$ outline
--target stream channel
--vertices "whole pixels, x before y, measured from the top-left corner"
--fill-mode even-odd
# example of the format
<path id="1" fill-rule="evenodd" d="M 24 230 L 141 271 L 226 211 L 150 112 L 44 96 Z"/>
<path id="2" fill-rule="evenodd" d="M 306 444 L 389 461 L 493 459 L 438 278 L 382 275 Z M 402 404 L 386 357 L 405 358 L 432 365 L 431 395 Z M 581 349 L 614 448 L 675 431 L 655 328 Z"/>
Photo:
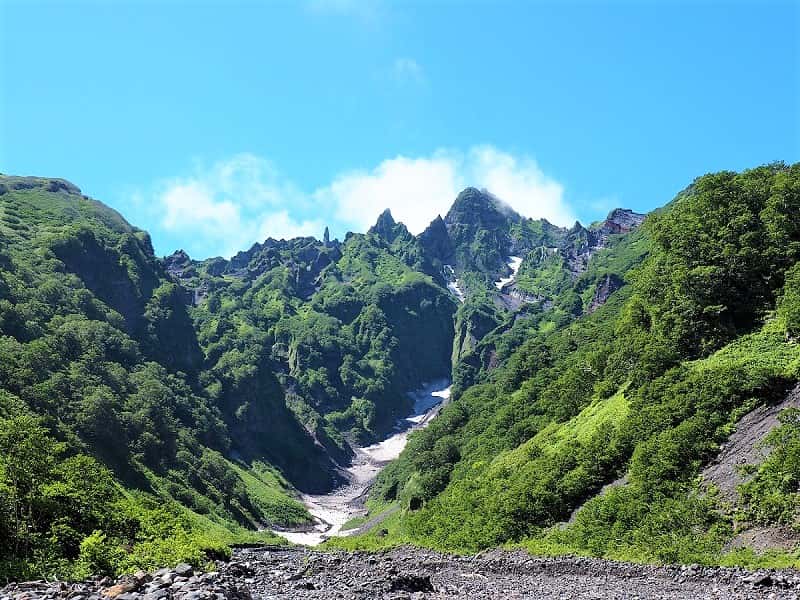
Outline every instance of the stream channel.
<path id="1" fill-rule="evenodd" d="M 414 400 L 413 413 L 398 423 L 392 435 L 382 441 L 366 447 L 354 447 L 355 455 L 351 465 L 344 470 L 347 483 L 327 494 L 317 495 L 303 494 L 299 498 L 314 518 L 313 526 L 298 530 L 272 529 L 275 533 L 294 543 L 314 546 L 333 536 L 344 536 L 354 533 L 357 529 L 342 530 L 342 526 L 354 517 L 363 516 L 367 513 L 364 504 L 368 490 L 382 468 L 399 456 L 406 444 L 409 432 L 425 427 L 449 399 L 450 387 L 448 381 L 439 381 L 411 394 Z"/>

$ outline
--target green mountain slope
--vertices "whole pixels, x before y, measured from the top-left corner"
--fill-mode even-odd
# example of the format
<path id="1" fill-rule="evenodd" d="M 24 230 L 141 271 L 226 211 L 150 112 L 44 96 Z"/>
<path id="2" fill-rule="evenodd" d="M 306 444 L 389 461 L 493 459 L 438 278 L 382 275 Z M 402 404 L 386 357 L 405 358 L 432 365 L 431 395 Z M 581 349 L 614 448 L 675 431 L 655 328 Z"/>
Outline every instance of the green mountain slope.
<path id="1" fill-rule="evenodd" d="M 5 474 L 0 483 L 0 555 L 10 573 L 67 572 L 80 562 L 83 544 L 96 529 L 112 541 L 135 549 L 116 562 L 133 566 L 159 561 L 135 550 L 161 544 L 163 555 L 199 557 L 201 548 L 232 539 L 259 522 L 302 522 L 309 519 L 304 507 L 290 497 L 290 485 L 279 473 L 255 460 L 237 465 L 232 462 L 231 439 L 217 402 L 201 386 L 202 353 L 179 286 L 172 282 L 153 253 L 147 234 L 129 225 L 116 212 L 81 195 L 77 188 L 59 180 L 5 177 L 0 178 L 0 416 L 0 473 Z"/>
<path id="2" fill-rule="evenodd" d="M 110 570 L 157 564 L 159 560 L 199 559 L 203 548 L 250 536 L 245 532 L 267 524 L 294 525 L 311 519 L 294 491 L 325 492 L 340 483 L 339 466 L 349 463 L 351 443 L 370 441 L 390 430 L 410 409 L 409 390 L 449 374 L 455 301 L 421 269 L 422 251 L 414 237 L 392 221 L 389 230 L 349 236 L 344 243 L 313 240 L 267 241 L 226 261 L 217 259 L 196 263 L 180 252 L 162 261 L 154 257 L 149 237 L 106 206 L 83 196 L 77 187 L 58 179 L 1 177 L 0 185 L 0 438 L 5 439 L 0 459 L 2 510 L 0 563 L 8 574 L 81 571 L 92 554 L 113 553 L 96 568 Z M 84 510 L 66 498 L 91 496 L 93 504 Z M 81 479 L 81 468 L 97 474 L 92 487 Z M 114 550 L 124 546 L 142 548 L 124 556 Z M 27 471 L 46 454 L 50 457 L 39 470 Z"/>
<path id="3" fill-rule="evenodd" d="M 179 268 L 170 257 L 171 268 L 189 290 L 201 291 L 205 299 L 192 311 L 209 368 L 225 381 L 238 359 L 252 364 L 252 355 L 262 356 L 264 370 L 272 373 L 279 388 L 285 391 L 288 405 L 334 456 L 342 457 L 350 450 L 341 436 L 365 443 L 389 432 L 411 409 L 408 391 L 418 388 L 426 381 L 449 376 L 455 300 L 424 271 L 424 259 L 416 239 L 386 213 L 368 234 L 350 234 L 343 243 L 303 238 L 287 241 L 268 240 L 226 262 L 220 259 L 195 263 L 183 258 Z M 220 396 L 232 426 L 252 427 L 259 417 L 249 412 L 255 405 L 251 394 L 223 385 Z M 272 457 L 289 471 L 299 466 L 301 457 L 288 456 L 284 448 Z M 265 388 L 262 382 L 252 390 L 255 395 Z"/>
<path id="4" fill-rule="evenodd" d="M 777 164 L 737 174 L 725 172 L 699 178 L 664 209 L 650 216 L 642 228 L 591 257 L 583 274 L 547 291 L 556 295 L 550 313 L 573 292 L 584 300 L 581 317 L 541 327 L 541 315 L 527 319 L 535 325 L 517 334 L 518 323 L 488 335 L 478 347 L 511 347 L 507 360 L 491 370 L 483 360 L 475 379 L 427 430 L 414 434 L 401 458 L 382 473 L 372 495 L 376 507 L 395 501 L 405 509 L 386 524 L 390 535 L 343 541 L 342 545 L 379 545 L 404 541 L 460 551 L 519 541 L 538 551 L 576 552 L 627 559 L 699 562 L 721 562 L 727 540 L 750 523 L 798 524 L 797 464 L 791 457 L 796 447 L 796 425 L 792 416 L 772 439 L 777 448 L 742 492 L 742 503 L 735 507 L 718 505 L 712 492 L 698 487 L 697 477 L 744 414 L 759 405 L 780 402 L 800 379 L 800 352 L 797 345 L 797 262 L 800 255 L 800 167 Z M 586 277 L 595 278 L 595 271 L 630 281 L 596 309 L 581 292 Z"/>
<path id="5" fill-rule="evenodd" d="M 748 526 L 793 528 L 798 508 L 797 417 L 788 411 L 766 441 L 775 449 L 749 469 L 733 499 L 723 500 L 700 476 L 741 418 L 755 408 L 784 401 L 800 379 L 800 167 L 775 164 L 737 174 L 726 172 L 700 177 L 664 208 L 646 217 L 620 208 L 598 223 L 562 228 L 517 214 L 488 192 L 469 188 L 418 237 L 386 211 L 366 234 L 349 233 L 344 240 L 269 239 L 231 257 L 196 261 L 181 251 L 163 259 L 155 258 L 148 235 L 64 180 L 0 176 L 0 576 L 22 577 L 53 572 L 72 576 L 126 570 L 184 560 L 198 563 L 234 540 L 273 540 L 257 527 L 306 523 L 311 517 L 296 499 L 298 492 L 324 493 L 338 486 L 355 447 L 382 439 L 411 408 L 408 392 L 431 380 L 453 377 L 452 401 L 427 428 L 412 435 L 404 454 L 381 473 L 368 503 L 376 514 L 392 505 L 401 508 L 367 535 L 332 542 L 348 547 L 411 543 L 466 551 L 514 542 L 542 552 L 573 552 L 640 560 L 715 562 L 758 560 L 747 551 L 725 552 Z"/>

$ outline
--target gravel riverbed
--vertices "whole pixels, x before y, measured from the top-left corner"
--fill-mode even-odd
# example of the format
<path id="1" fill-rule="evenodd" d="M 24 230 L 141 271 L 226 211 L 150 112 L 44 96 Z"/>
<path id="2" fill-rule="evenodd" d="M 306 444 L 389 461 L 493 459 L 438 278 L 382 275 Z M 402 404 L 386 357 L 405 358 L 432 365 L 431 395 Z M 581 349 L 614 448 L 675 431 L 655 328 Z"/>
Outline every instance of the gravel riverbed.
<path id="1" fill-rule="evenodd" d="M 369 599 L 396 600 L 512 598 L 550 599 L 643 599 L 797 599 L 800 591 L 800 573 L 792 570 L 767 570 L 752 572 L 739 569 L 691 566 L 649 566 L 582 558 L 537 558 L 520 551 L 492 551 L 464 557 L 411 548 L 399 548 L 377 553 L 322 552 L 304 548 L 237 549 L 230 561 L 217 563 L 215 571 L 199 575 L 186 565 L 152 574 L 142 573 L 115 581 L 104 579 L 75 584 L 59 582 L 30 582 L 10 585 L 0 591 L 1 600 L 104 600 L 111 597 L 120 600 L 202 600 L 341 599 L 364 600 Z"/>

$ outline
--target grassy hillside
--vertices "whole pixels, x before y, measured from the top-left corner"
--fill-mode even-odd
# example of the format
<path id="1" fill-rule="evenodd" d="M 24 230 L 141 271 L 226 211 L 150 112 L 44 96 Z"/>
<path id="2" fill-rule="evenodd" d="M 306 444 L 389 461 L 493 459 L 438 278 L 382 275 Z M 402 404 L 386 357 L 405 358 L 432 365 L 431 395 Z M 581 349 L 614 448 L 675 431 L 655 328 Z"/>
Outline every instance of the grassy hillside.
<path id="1" fill-rule="evenodd" d="M 712 459 L 741 416 L 759 404 L 779 402 L 800 378 L 800 351 L 797 344 L 798 259 L 800 255 L 800 167 L 776 164 L 737 174 L 726 172 L 700 177 L 663 210 L 648 217 L 640 234 L 627 236 L 617 262 L 630 284 L 615 292 L 603 306 L 572 321 L 541 327 L 535 316 L 505 362 L 480 374 L 428 429 L 415 434 L 400 459 L 383 472 L 372 494 L 376 502 L 397 502 L 404 509 L 384 526 L 390 533 L 335 542 L 349 547 L 383 545 L 404 541 L 453 550 L 472 551 L 503 543 L 522 543 L 538 551 L 574 552 L 637 560 L 722 562 L 724 543 L 749 522 L 797 524 L 796 418 L 791 413 L 771 439 L 776 448 L 742 493 L 742 505 L 728 512 L 696 484 L 700 468 Z M 628 259 L 642 243 L 650 249 L 643 263 Z M 608 264 L 613 247 L 592 259 L 597 268 Z M 581 281 L 573 278 L 559 294 L 579 293 Z M 515 326 L 495 334 L 495 345 L 514 335 Z"/>
<path id="2" fill-rule="evenodd" d="M 81 195 L 75 186 L 56 180 L 4 177 L 0 181 L 0 466 L 0 576 L 27 577 L 42 573 L 76 573 L 92 569 L 111 571 L 182 559 L 201 560 L 204 548 L 224 548 L 224 543 L 249 534 L 245 528 L 259 522 L 305 522 L 310 516 L 292 497 L 288 481 L 251 462 L 235 464 L 229 452 L 231 440 L 219 407 L 200 385 L 202 354 L 180 290 L 166 275 L 153 253 L 147 234 L 129 225 L 114 211 Z"/>
<path id="3" fill-rule="evenodd" d="M 508 543 L 546 552 L 572 552 L 637 560 L 712 562 L 765 561 L 744 549 L 730 554 L 727 544 L 747 527 L 797 527 L 800 431 L 796 412 L 788 411 L 766 441 L 773 450 L 761 464 L 752 464 L 732 506 L 697 479 L 744 414 L 761 405 L 779 403 L 800 379 L 800 165 L 774 164 L 739 173 L 704 175 L 646 220 L 630 211 L 614 210 L 604 222 L 565 229 L 521 217 L 487 193 L 469 189 L 418 238 L 385 212 L 367 234 L 349 234 L 343 242 L 310 238 L 265 241 L 231 258 L 194 261 L 182 252 L 157 260 L 147 234 L 63 180 L 0 176 L 0 577 L 115 572 L 185 560 L 199 563 L 236 540 L 274 540 L 257 527 L 309 521 L 295 491 L 325 492 L 339 483 L 337 467 L 351 459 L 351 445 L 380 439 L 410 409 L 408 391 L 453 372 L 453 400 L 427 428 L 412 435 L 405 453 L 381 473 L 368 503 L 373 513 L 391 515 L 365 536 L 331 542 L 348 547 L 412 543 L 465 552 Z M 498 289 L 494 281 L 509 274 L 508 256 L 523 258 L 517 278 Z M 445 289 L 455 277 L 466 294 L 462 304 Z"/>
<path id="4" fill-rule="evenodd" d="M 350 236 L 343 244 L 301 238 L 287 242 L 270 240 L 227 261 L 217 259 L 196 263 L 180 254 L 163 261 L 155 258 L 148 235 L 65 181 L 37 178 L 1 177 L 0 184 L 0 436 L 0 576 L 27 577 L 42 573 L 78 574 L 92 570 L 111 572 L 181 560 L 201 561 L 205 550 L 216 552 L 235 539 L 276 541 L 272 535 L 251 533 L 259 526 L 305 524 L 311 517 L 295 498 L 296 490 L 323 492 L 338 484 L 337 464 L 349 460 L 348 441 L 368 441 L 387 431 L 410 409 L 408 391 L 449 373 L 455 301 L 427 274 L 419 245 L 403 226 L 392 222 L 388 230 Z"/>

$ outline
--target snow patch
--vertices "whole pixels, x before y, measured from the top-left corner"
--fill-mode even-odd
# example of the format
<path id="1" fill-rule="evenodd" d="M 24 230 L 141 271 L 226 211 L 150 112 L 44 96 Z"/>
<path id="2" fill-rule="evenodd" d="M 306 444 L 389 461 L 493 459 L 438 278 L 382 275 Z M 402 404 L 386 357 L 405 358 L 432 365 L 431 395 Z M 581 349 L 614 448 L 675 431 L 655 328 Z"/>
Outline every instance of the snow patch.
<path id="1" fill-rule="evenodd" d="M 386 439 L 370 446 L 354 448 L 356 455 L 351 466 L 344 470 L 349 483 L 329 494 L 319 495 L 302 494 L 300 499 L 315 519 L 314 525 L 310 529 L 289 531 L 273 528 L 273 532 L 294 543 L 314 546 L 333 536 L 346 536 L 354 531 L 341 531 L 342 526 L 351 519 L 366 513 L 360 500 L 382 468 L 389 462 L 397 458 L 405 447 L 410 432 L 425 427 L 450 397 L 449 382 L 437 382 L 409 395 L 414 399 L 413 414 L 398 422 L 394 433 Z"/>
<path id="2" fill-rule="evenodd" d="M 462 303 L 464 303 L 466 298 L 464 291 L 461 287 L 461 283 L 455 275 L 455 271 L 452 265 L 444 265 L 445 274 L 448 279 L 447 286 L 448 290 Z"/>
<path id="3" fill-rule="evenodd" d="M 496 286 L 498 290 L 502 290 L 505 286 L 513 282 L 515 279 L 523 260 L 521 257 L 514 256 L 510 256 L 507 263 L 508 267 L 512 269 L 512 273 L 509 277 L 503 278 L 495 282 L 495 286 Z"/>

